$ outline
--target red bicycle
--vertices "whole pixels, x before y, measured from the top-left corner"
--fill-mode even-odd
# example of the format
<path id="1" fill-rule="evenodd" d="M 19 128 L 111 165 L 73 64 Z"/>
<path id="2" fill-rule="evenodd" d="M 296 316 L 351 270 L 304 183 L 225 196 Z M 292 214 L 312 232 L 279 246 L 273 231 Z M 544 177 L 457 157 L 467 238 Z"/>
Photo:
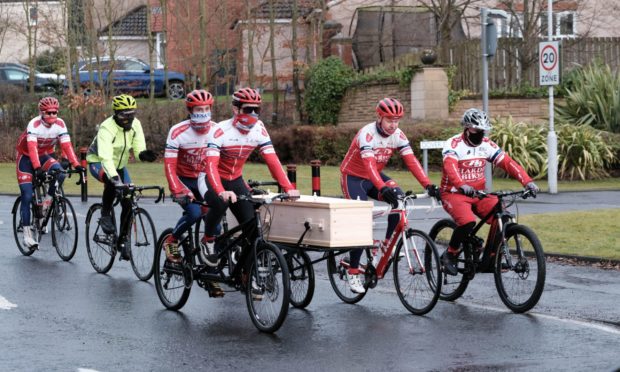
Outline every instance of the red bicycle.
<path id="1" fill-rule="evenodd" d="M 360 261 L 360 272 L 366 293 L 357 294 L 351 291 L 346 273 L 350 265 L 348 256 L 340 258 L 336 257 L 351 250 L 325 252 L 328 273 L 331 285 L 338 297 L 345 302 L 352 304 L 359 302 L 365 295 L 369 288 L 375 288 L 379 280 L 384 278 L 391 265 L 394 264 L 393 277 L 396 291 L 403 305 L 413 314 L 422 315 L 431 311 L 437 302 L 441 291 L 442 275 L 438 251 L 432 239 L 425 232 L 408 227 L 408 216 L 413 211 L 415 199 L 429 198 L 429 194 L 414 194 L 408 191 L 405 196 L 400 199 L 398 208 L 392 209 L 388 208 L 385 212 L 374 214 L 373 220 L 387 215 L 398 214 L 399 222 L 387 242 L 380 240 L 375 240 L 375 246 L 363 248 L 365 252 Z M 373 256 L 373 250 L 378 254 Z"/>

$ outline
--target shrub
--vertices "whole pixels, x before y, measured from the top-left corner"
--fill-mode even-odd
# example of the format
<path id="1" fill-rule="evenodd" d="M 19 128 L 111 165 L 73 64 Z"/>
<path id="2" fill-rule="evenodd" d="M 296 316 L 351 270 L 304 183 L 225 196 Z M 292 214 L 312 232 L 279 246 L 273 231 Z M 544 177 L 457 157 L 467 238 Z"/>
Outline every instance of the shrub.
<path id="1" fill-rule="evenodd" d="M 596 179 L 609 176 L 607 169 L 611 168 L 617 161 L 613 148 L 604 139 L 601 132 L 585 125 L 579 126 L 565 124 L 558 126 L 557 134 L 558 136 L 558 172 L 560 178 L 573 180 L 576 179 Z"/>
<path id="2" fill-rule="evenodd" d="M 494 121 L 494 126 L 490 134 L 491 139 L 496 143 L 516 161 L 523 166 L 527 173 L 535 178 L 540 178 L 547 174 L 547 153 L 546 132 L 544 126 L 533 125 L 529 125 L 522 122 L 514 123 L 511 117 L 503 119 L 498 119 Z M 501 169 L 497 169 L 500 173 L 505 172 Z"/>
<path id="3" fill-rule="evenodd" d="M 579 179 L 583 180 L 601 178 L 609 175 L 607 171 L 617 164 L 616 150 L 605 137 L 605 133 L 584 125 L 579 126 L 566 124 L 557 125 L 558 151 L 558 178 L 572 180 Z M 493 140 L 525 169 L 529 175 L 535 178 L 541 178 L 547 175 L 548 171 L 547 166 L 547 142 L 548 129 L 543 126 L 521 123 L 514 123 L 511 118 L 496 120 L 490 135 Z"/>
<path id="4" fill-rule="evenodd" d="M 566 89 L 567 95 L 564 103 L 559 103 L 555 108 L 559 121 L 563 121 L 568 123 L 589 125 L 597 129 L 620 133 L 620 73 L 612 71 L 609 65 L 603 65 L 599 63 L 592 63 L 582 69 L 578 69 L 573 77 L 572 86 Z"/>
<path id="5" fill-rule="evenodd" d="M 342 60 L 336 57 L 330 57 L 322 60 L 308 69 L 305 74 L 305 89 L 304 106 L 311 123 L 320 125 L 329 124 L 336 124 L 341 104 L 341 99 L 354 76 L 354 71 L 342 62 Z"/>

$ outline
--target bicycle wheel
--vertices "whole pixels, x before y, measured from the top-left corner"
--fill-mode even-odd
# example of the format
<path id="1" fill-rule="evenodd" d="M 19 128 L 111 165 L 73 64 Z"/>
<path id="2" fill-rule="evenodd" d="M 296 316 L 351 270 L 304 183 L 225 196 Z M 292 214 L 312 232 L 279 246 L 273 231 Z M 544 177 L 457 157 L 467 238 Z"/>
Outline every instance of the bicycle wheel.
<path id="1" fill-rule="evenodd" d="M 440 295 L 440 299 L 447 301 L 454 301 L 463 295 L 469 283 L 469 279 L 462 275 L 464 268 L 464 254 L 462 251 L 459 257 L 457 266 L 458 270 L 458 274 L 456 276 L 448 275 L 444 272 L 442 276 L 442 283 Z M 433 240 L 439 254 L 441 255 L 446 251 L 453 232 L 456 227 L 456 223 L 451 219 L 442 219 L 435 224 L 430 230 L 429 237 Z"/>
<path id="2" fill-rule="evenodd" d="M 36 249 L 32 248 L 26 246 L 21 239 L 21 235 L 23 232 L 23 228 L 20 209 L 21 207 L 21 196 L 18 196 L 14 203 L 12 210 L 13 216 L 13 232 L 15 240 L 17 247 L 21 253 L 25 256 L 29 256 L 33 254 Z M 34 219 L 35 213 L 33 205 L 31 203 L 31 220 Z"/>
<path id="3" fill-rule="evenodd" d="M 393 271 L 395 288 L 401 302 L 412 314 L 423 315 L 433 309 L 439 298 L 441 287 L 441 281 L 442 275 L 438 252 L 433 242 L 427 234 L 419 230 L 409 229 L 405 232 L 406 240 L 400 239 L 394 256 L 396 260 Z M 404 256 L 399 255 L 403 252 Z"/>
<path id="4" fill-rule="evenodd" d="M 330 282 L 333 289 L 337 296 L 345 303 L 354 304 L 360 301 L 364 297 L 366 293 L 356 293 L 351 291 L 348 280 L 347 273 L 347 269 L 349 256 L 340 258 L 336 256 L 334 252 L 326 252 L 327 260 L 327 270 Z M 367 258 L 366 254 L 363 254 L 360 260 L 360 268 L 366 267 L 367 263 Z M 361 275 L 361 279 L 365 288 L 367 288 L 364 275 Z"/>
<path id="5" fill-rule="evenodd" d="M 52 208 L 51 220 L 52 230 L 52 242 L 60 258 L 65 261 L 70 261 L 76 253 L 78 238 L 78 232 L 77 217 L 74 209 L 70 201 L 64 197 L 58 197 L 54 202 Z"/>
<path id="6" fill-rule="evenodd" d="M 166 308 L 172 310 L 179 310 L 184 306 L 188 299 L 193 281 L 191 277 L 186 279 L 186 274 L 188 271 L 183 269 L 183 265 L 188 265 L 190 260 L 185 260 L 185 251 L 181 248 L 180 253 L 183 257 L 183 264 L 173 264 L 167 260 L 163 244 L 166 238 L 172 234 L 173 228 L 167 228 L 160 236 L 157 242 L 154 258 L 155 258 L 154 279 L 156 289 L 159 299 Z"/>
<path id="7" fill-rule="evenodd" d="M 246 271 L 249 275 L 246 293 L 246 301 L 248 310 L 253 323 L 262 332 L 272 333 L 278 330 L 286 318 L 290 301 L 290 290 L 288 265 L 279 248 L 270 242 L 262 241 L 256 246 L 256 260 L 250 256 Z"/>
<path id="8" fill-rule="evenodd" d="M 107 273 L 113 265 L 116 254 L 116 249 L 115 245 L 116 241 L 114 234 L 105 234 L 102 229 L 99 223 L 101 216 L 102 205 L 98 202 L 90 207 L 86 217 L 85 237 L 88 256 L 92 266 L 99 273 Z"/>
<path id="9" fill-rule="evenodd" d="M 308 306 L 312 299 L 315 287 L 315 280 L 313 267 L 310 258 L 307 253 L 298 249 L 287 250 L 284 255 L 287 262 L 290 275 L 290 279 L 291 295 L 290 294 L 291 305 L 297 308 L 304 308 Z"/>
<path id="10" fill-rule="evenodd" d="M 526 312 L 536 305 L 540 298 L 544 288 L 546 273 L 545 259 L 542 246 L 536 234 L 526 226 L 516 224 L 512 224 L 507 227 L 506 234 L 506 245 L 499 248 L 496 256 L 495 267 L 495 284 L 501 300 L 509 309 L 516 313 Z"/>
<path id="11" fill-rule="evenodd" d="M 156 232 L 154 224 L 148 212 L 141 208 L 137 208 L 134 213 L 132 220 L 127 244 L 130 244 L 130 259 L 133 270 L 137 277 L 143 281 L 148 281 L 153 274 L 154 262 L 154 257 L 157 240 Z"/>

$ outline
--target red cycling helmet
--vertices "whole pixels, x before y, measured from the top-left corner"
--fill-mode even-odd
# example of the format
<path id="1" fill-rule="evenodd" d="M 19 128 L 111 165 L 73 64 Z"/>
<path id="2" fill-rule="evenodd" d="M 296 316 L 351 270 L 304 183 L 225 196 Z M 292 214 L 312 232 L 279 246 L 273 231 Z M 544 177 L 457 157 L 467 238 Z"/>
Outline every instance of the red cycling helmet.
<path id="1" fill-rule="evenodd" d="M 213 105 L 214 101 L 212 94 L 205 90 L 199 89 L 201 90 L 194 90 L 187 95 L 185 101 L 187 109 L 191 111 L 193 107 L 200 106 Z"/>
<path id="2" fill-rule="evenodd" d="M 404 109 L 402 104 L 398 100 L 391 98 L 384 98 L 377 104 L 376 109 L 377 114 L 381 117 L 403 118 L 404 113 Z"/>
<path id="3" fill-rule="evenodd" d="M 232 100 L 232 104 L 239 107 L 243 104 L 253 104 L 260 105 L 262 101 L 261 96 L 257 91 L 251 88 L 242 88 L 233 93 Z"/>
<path id="4" fill-rule="evenodd" d="M 53 111 L 58 111 L 59 107 L 59 102 L 56 98 L 52 97 L 43 97 L 39 102 L 38 107 L 41 112 L 44 112 L 52 110 Z"/>

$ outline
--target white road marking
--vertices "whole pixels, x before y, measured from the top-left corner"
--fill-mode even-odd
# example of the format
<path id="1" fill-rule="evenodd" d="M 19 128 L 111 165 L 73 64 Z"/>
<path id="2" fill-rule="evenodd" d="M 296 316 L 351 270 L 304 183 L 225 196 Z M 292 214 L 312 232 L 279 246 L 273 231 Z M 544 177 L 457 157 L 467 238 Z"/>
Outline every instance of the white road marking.
<path id="1" fill-rule="evenodd" d="M 17 307 L 17 305 L 12 303 L 9 301 L 4 297 L 0 295 L 0 309 L 7 310 Z"/>
<path id="2" fill-rule="evenodd" d="M 594 329 L 608 333 L 618 335 L 620 335 L 620 329 L 616 327 L 604 324 L 598 322 L 578 319 L 571 319 L 563 317 L 550 315 L 546 314 L 541 314 L 533 312 L 529 312 L 522 315 L 527 315 L 535 317 L 553 320 Z M 503 308 L 499 308 L 491 306 L 480 305 L 471 303 L 462 303 L 461 301 L 461 305 L 499 312 L 511 311 Z"/>
<path id="3" fill-rule="evenodd" d="M 98 370 L 86 368 L 77 368 L 77 372 L 99 372 Z"/>

